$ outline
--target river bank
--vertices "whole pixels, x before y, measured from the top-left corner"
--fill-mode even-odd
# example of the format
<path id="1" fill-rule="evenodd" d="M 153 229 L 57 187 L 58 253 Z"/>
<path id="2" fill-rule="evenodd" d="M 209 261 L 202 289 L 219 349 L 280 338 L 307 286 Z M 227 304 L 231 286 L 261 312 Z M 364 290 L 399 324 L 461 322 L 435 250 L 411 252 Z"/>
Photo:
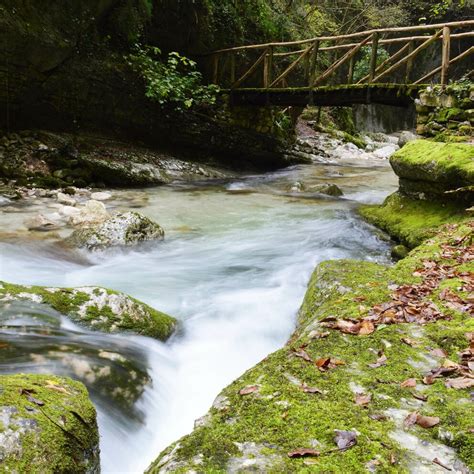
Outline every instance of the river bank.
<path id="1" fill-rule="evenodd" d="M 282 345 L 292 330 L 297 309 L 304 295 L 307 280 L 317 262 L 330 258 L 363 258 L 383 262 L 388 262 L 389 244 L 377 236 L 354 212 L 358 204 L 379 202 L 397 186 L 386 160 L 349 155 L 346 159 L 330 155 L 327 147 L 327 156 L 311 165 L 299 165 L 275 172 L 188 183 L 180 182 L 158 187 L 127 189 L 90 189 L 112 195 L 103 202 L 108 212 L 135 210 L 158 222 L 165 230 L 165 240 L 127 249 L 113 248 L 98 252 L 65 248 L 60 244 L 74 229 L 64 219 L 58 228 L 44 231 L 27 230 L 25 222 L 41 213 L 59 212 L 58 191 L 51 191 L 51 196 L 41 196 L 42 191 L 8 203 L 0 216 L 2 229 L 0 278 L 13 283 L 68 287 L 95 285 L 120 290 L 179 319 L 178 332 L 165 344 L 146 337 L 95 332 L 73 323 L 62 315 L 34 302 L 7 303 L 2 309 L 3 336 L 10 350 L 1 352 L 1 371 L 53 372 L 78 379 L 85 383 L 98 410 L 103 472 L 144 470 L 160 450 L 192 428 L 194 420 L 203 414 L 220 389 L 268 354 Z M 328 183 L 337 184 L 344 194 L 338 198 L 322 194 L 311 188 Z M 79 208 L 92 197 L 79 192 L 73 196 Z"/>

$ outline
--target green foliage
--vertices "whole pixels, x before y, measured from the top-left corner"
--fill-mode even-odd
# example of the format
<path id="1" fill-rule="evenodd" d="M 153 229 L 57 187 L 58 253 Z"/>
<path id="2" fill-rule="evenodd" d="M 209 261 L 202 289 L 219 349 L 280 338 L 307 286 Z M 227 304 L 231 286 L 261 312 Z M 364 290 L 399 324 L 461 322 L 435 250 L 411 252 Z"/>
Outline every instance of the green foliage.
<path id="1" fill-rule="evenodd" d="M 354 81 L 356 82 L 366 76 L 369 72 L 371 56 L 372 49 L 369 45 L 361 48 L 360 59 L 355 63 L 354 70 Z M 378 66 L 389 57 L 389 53 L 383 48 L 379 47 L 377 51 L 377 59 L 376 64 Z"/>
<path id="2" fill-rule="evenodd" d="M 435 2 L 429 9 L 430 16 L 432 19 L 444 17 L 449 11 L 458 8 L 463 8 L 467 2 L 464 0 L 440 0 L 442 1 Z"/>
<path id="3" fill-rule="evenodd" d="M 171 52 L 165 59 L 158 47 L 136 45 L 136 51 L 127 56 L 128 64 L 144 79 L 146 89 L 145 93 L 146 97 L 163 105 L 168 105 L 177 110 L 189 109 L 194 106 L 210 105 L 215 103 L 219 88 L 215 85 L 203 85 L 202 80 L 202 75 L 196 68 L 196 63 L 176 52 Z"/>

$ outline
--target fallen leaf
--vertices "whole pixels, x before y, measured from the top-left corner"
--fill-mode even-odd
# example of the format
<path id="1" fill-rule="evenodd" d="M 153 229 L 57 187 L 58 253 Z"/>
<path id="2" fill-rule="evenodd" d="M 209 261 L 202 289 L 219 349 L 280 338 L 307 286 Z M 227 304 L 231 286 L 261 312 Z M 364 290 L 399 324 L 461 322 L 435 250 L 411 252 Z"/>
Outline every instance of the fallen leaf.
<path id="1" fill-rule="evenodd" d="M 440 420 L 438 417 L 433 417 L 421 415 L 418 414 L 417 418 L 416 419 L 416 424 L 424 428 L 430 428 L 438 424 L 439 424 Z"/>
<path id="2" fill-rule="evenodd" d="M 288 453 L 288 457 L 293 458 L 298 458 L 312 456 L 319 456 L 320 452 L 316 450 L 309 448 L 300 448 L 295 450 Z"/>
<path id="3" fill-rule="evenodd" d="M 323 394 L 323 391 L 315 387 L 311 387 L 306 385 L 307 384 L 303 384 L 301 387 L 301 388 L 305 393 L 322 394 Z"/>
<path id="4" fill-rule="evenodd" d="M 435 377 L 434 377 L 431 375 L 425 375 L 422 380 L 424 384 L 429 385 L 431 385 L 435 383 Z"/>
<path id="5" fill-rule="evenodd" d="M 375 363 L 369 364 L 367 365 L 371 368 L 377 368 L 386 365 L 387 361 L 387 358 L 382 352 L 379 357 Z"/>
<path id="6" fill-rule="evenodd" d="M 367 335 L 371 334 L 375 331 L 375 327 L 373 323 L 372 322 L 367 320 L 363 320 L 360 325 L 359 334 L 360 335 Z"/>
<path id="7" fill-rule="evenodd" d="M 32 396 L 31 393 L 35 393 L 35 390 L 20 389 L 20 395 L 26 395 L 27 400 L 39 406 L 44 406 L 45 404 L 44 402 Z"/>
<path id="8" fill-rule="evenodd" d="M 405 427 L 409 427 L 414 425 L 417 421 L 418 413 L 416 412 L 412 412 L 405 418 L 403 423 Z"/>
<path id="9" fill-rule="evenodd" d="M 417 384 L 416 379 L 412 378 L 409 378 L 400 384 L 401 387 L 404 388 L 411 388 L 416 387 Z"/>
<path id="10" fill-rule="evenodd" d="M 369 394 L 357 393 L 355 396 L 355 401 L 356 405 L 363 406 L 365 406 L 369 404 L 371 400 L 372 396 L 369 392 Z"/>
<path id="11" fill-rule="evenodd" d="M 297 350 L 293 350 L 292 352 L 294 356 L 304 359 L 305 361 L 312 362 L 312 360 L 311 358 L 304 349 L 301 348 Z"/>
<path id="12" fill-rule="evenodd" d="M 444 350 L 439 348 L 435 348 L 430 351 L 430 354 L 436 357 L 440 357 L 440 358 L 448 356 L 447 355 L 447 354 Z"/>
<path id="13" fill-rule="evenodd" d="M 46 383 L 45 388 L 70 395 L 70 392 L 68 391 L 63 387 L 59 385 L 55 382 L 50 380 L 46 380 L 47 384 Z"/>
<path id="14" fill-rule="evenodd" d="M 422 394 L 418 392 L 412 392 L 412 395 L 414 398 L 424 402 L 428 400 L 428 396 Z"/>
<path id="15" fill-rule="evenodd" d="M 354 446 L 357 442 L 357 433 L 353 431 L 335 430 L 336 435 L 335 437 L 335 441 L 337 445 L 339 450 L 343 450 L 348 449 Z"/>
<path id="16" fill-rule="evenodd" d="M 258 385 L 250 385 L 241 389 L 239 392 L 240 395 L 247 395 L 252 393 L 258 391 L 259 388 Z"/>
<path id="17" fill-rule="evenodd" d="M 401 341 L 406 344 L 412 347 L 419 345 L 419 342 L 409 338 L 401 338 Z"/>
<path id="18" fill-rule="evenodd" d="M 369 414 L 369 418 L 376 421 L 384 421 L 388 419 L 387 415 L 374 413 L 373 414 Z"/>
<path id="19" fill-rule="evenodd" d="M 321 370 L 326 370 L 326 369 L 329 364 L 331 359 L 326 357 L 327 358 L 320 358 L 315 361 L 316 366 Z"/>
<path id="20" fill-rule="evenodd" d="M 462 389 L 473 387 L 474 387 L 474 379 L 466 377 L 457 377 L 459 378 L 450 379 L 446 380 L 445 385 L 447 388 Z"/>

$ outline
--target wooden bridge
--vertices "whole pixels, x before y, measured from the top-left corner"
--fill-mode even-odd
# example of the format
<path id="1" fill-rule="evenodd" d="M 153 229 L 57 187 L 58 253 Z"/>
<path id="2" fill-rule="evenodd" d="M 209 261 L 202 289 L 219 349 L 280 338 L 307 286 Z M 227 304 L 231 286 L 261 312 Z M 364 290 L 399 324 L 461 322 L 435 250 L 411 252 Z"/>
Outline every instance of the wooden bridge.
<path id="1" fill-rule="evenodd" d="M 260 105 L 296 106 L 317 105 L 323 106 L 338 105 L 344 106 L 358 103 L 377 103 L 400 106 L 407 106 L 415 98 L 419 89 L 429 83 L 438 83 L 444 86 L 455 77 L 458 63 L 473 55 L 474 19 L 450 23 L 379 29 L 336 36 L 324 36 L 298 41 L 269 43 L 235 47 L 212 52 L 209 56 L 209 63 L 211 82 L 220 85 L 224 92 L 230 92 L 233 103 L 243 105 Z M 436 67 L 419 75 L 424 62 L 438 63 Z M 421 51 L 429 61 L 423 61 L 420 55 Z M 418 70 L 418 77 L 413 76 Z"/>

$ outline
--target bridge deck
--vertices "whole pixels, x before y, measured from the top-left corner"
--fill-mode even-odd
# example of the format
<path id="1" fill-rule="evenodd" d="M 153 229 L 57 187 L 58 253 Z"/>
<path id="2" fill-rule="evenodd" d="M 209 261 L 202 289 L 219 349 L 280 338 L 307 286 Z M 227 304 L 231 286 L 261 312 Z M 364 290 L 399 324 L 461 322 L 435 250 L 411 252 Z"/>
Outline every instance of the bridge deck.
<path id="1" fill-rule="evenodd" d="M 353 104 L 367 104 L 372 103 L 406 107 L 412 103 L 416 97 L 419 89 L 427 86 L 419 85 L 391 84 L 362 84 L 352 85 L 333 86 L 289 88 L 274 88 L 270 89 L 254 88 L 244 88 L 222 91 L 230 94 L 233 105 L 262 106 L 268 105 L 281 106 L 299 106 L 304 107 L 309 105 L 324 106 L 349 106 Z"/>

